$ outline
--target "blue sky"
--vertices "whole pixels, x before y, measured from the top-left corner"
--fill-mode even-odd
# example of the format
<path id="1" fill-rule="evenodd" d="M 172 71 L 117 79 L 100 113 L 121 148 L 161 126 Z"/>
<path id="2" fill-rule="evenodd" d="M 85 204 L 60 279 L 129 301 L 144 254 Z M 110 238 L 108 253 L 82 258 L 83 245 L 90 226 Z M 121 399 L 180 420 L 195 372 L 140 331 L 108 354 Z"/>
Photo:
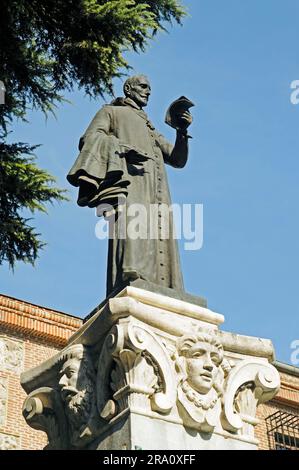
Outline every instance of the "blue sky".
<path id="1" fill-rule="evenodd" d="M 299 4 L 297 0 L 252 0 L 244 2 L 237 0 L 184 0 L 190 12 L 182 27 L 175 26 L 166 34 L 160 33 L 144 55 L 129 54 L 128 58 L 136 73 L 146 73 L 152 81 L 152 95 L 147 111 L 157 128 L 172 141 L 174 137 L 174 131 L 164 124 L 165 111 L 171 101 L 184 94 L 197 104 L 193 109 L 194 122 L 190 130 L 191 136 L 189 162 L 183 170 L 167 169 L 174 203 L 202 203 L 204 207 L 204 244 L 200 251 L 184 251 L 181 243 L 181 258 L 186 291 L 206 297 L 210 308 L 225 315 L 226 320 L 223 329 L 243 334 L 270 338 L 274 344 L 278 360 L 290 362 L 292 340 L 299 339 L 298 314 L 299 224 L 298 220 L 299 178 L 299 105 L 290 104 L 291 82 L 299 79 Z M 93 210 L 76 206 L 76 189 L 69 186 L 64 178 L 77 155 L 77 141 L 104 100 L 91 101 L 80 92 L 65 95 L 72 103 L 61 106 L 57 112 L 57 120 L 51 117 L 46 121 L 40 113 L 31 113 L 30 124 L 15 123 L 12 138 L 16 141 L 44 144 L 37 152 L 39 164 L 56 176 L 60 186 L 68 188 L 71 202 L 49 206 L 49 215 L 37 215 L 33 223 L 47 245 L 35 266 L 18 264 L 13 274 L 5 265 L 0 268 L 0 292 L 12 296 L 79 316 L 86 316 L 105 296 L 107 243 L 96 238 L 94 230 L 97 221 Z M 116 94 L 120 94 L 122 83 L 115 81 Z"/>

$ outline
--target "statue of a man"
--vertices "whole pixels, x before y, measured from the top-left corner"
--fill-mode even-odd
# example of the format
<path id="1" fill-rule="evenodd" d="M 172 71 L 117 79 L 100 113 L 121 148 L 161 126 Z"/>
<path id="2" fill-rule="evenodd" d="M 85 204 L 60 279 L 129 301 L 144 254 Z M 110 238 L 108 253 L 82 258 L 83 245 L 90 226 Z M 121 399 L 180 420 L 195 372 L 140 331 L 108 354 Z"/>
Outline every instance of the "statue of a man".
<path id="1" fill-rule="evenodd" d="M 156 131 L 143 109 L 147 105 L 151 90 L 150 84 L 146 76 L 140 75 L 128 78 L 124 85 L 125 98 L 116 98 L 111 104 L 103 106 L 97 113 L 80 141 L 80 153 L 67 178 L 70 183 L 79 187 L 78 205 L 93 207 L 108 203 L 117 210 L 124 199 L 127 215 L 133 204 L 142 205 L 145 209 L 142 222 L 147 226 L 147 237 L 118 237 L 118 219 L 114 220 L 114 235 L 109 240 L 107 279 L 107 295 L 135 279 L 141 279 L 182 292 L 183 286 L 177 243 L 174 235 L 172 217 L 169 213 L 167 237 L 162 235 L 163 211 L 158 210 L 171 204 L 164 162 L 176 168 L 184 168 L 188 154 L 188 138 L 187 129 L 192 121 L 191 113 L 183 110 L 176 120 L 176 140 L 174 146 Z M 156 237 L 150 236 L 148 228 L 154 223 L 150 218 L 152 205 L 158 208 Z"/>

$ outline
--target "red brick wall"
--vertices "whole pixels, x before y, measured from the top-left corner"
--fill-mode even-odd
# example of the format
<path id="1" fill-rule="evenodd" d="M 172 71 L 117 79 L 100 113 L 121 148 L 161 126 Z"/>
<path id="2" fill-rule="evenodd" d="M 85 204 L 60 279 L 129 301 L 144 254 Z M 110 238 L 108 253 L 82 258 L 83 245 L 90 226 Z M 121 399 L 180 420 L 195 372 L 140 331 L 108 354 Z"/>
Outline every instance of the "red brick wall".
<path id="1" fill-rule="evenodd" d="M 27 395 L 20 385 L 20 374 L 24 371 L 38 365 L 52 356 L 66 345 L 68 338 L 82 325 L 82 320 L 59 312 L 6 296 L 0 295 L 0 449 L 26 449 L 30 450 L 43 449 L 47 443 L 47 437 L 44 432 L 35 430 L 29 427 L 22 415 L 22 407 Z"/>
<path id="2" fill-rule="evenodd" d="M 292 375 L 280 372 L 281 382 L 281 387 L 274 400 L 259 406 L 257 416 L 260 420 L 260 422 L 255 429 L 255 434 L 260 443 L 258 447 L 262 450 L 269 450 L 269 442 L 268 440 L 266 423 L 265 419 L 272 414 L 279 410 L 290 413 L 295 414 L 299 416 L 299 377 L 292 376 Z"/>
<path id="3" fill-rule="evenodd" d="M 8 391 L 7 412 L 5 425 L 0 427 L 0 433 L 15 436 L 19 442 L 18 448 L 23 449 L 28 449 L 32 450 L 39 449 L 43 449 L 47 442 L 47 437 L 44 432 L 35 430 L 28 426 L 22 415 L 22 406 L 27 395 L 20 385 L 20 374 L 14 371 L 4 370 L 0 370 L 0 377 L 6 377 L 8 381 Z M 39 364 L 53 355 L 58 351 L 58 348 L 50 344 L 45 340 L 38 340 L 31 338 L 27 338 L 23 334 L 13 335 L 8 333 L 7 329 L 0 328 L 0 333 L 1 337 L 15 342 L 19 340 L 23 346 L 24 356 L 24 364 L 21 371 L 23 371 Z"/>

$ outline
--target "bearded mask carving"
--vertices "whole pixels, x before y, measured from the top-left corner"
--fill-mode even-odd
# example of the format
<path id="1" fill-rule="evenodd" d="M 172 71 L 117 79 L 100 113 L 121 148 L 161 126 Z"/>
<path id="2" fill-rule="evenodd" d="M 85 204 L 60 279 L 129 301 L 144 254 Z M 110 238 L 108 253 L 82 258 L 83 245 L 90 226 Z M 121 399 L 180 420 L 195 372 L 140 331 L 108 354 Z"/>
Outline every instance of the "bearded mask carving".
<path id="1" fill-rule="evenodd" d="M 95 379 L 95 373 L 92 362 L 85 348 L 80 344 L 70 348 L 66 352 L 66 360 L 63 364 L 60 373 L 59 386 L 62 400 L 65 405 L 65 412 L 70 428 L 71 441 L 75 445 L 82 435 L 93 415 L 95 401 L 94 397 Z"/>

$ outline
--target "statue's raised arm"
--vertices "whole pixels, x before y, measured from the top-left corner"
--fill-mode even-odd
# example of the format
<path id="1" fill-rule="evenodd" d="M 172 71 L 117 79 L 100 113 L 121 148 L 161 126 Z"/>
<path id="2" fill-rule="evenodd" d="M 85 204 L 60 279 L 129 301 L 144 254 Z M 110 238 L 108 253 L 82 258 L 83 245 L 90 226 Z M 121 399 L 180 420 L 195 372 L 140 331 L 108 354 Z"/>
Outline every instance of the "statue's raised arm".
<path id="1" fill-rule="evenodd" d="M 174 234 L 172 216 L 165 208 L 169 208 L 171 204 L 164 162 L 176 168 L 184 168 L 188 155 L 188 137 L 187 128 L 193 122 L 189 109 L 193 104 L 184 97 L 179 98 L 178 103 L 170 107 L 168 124 L 176 128 L 176 139 L 174 145 L 167 141 L 154 127 L 143 110 L 147 104 L 152 89 L 146 76 L 139 75 L 128 78 L 124 85 L 124 97 L 117 98 L 108 105 L 103 106 L 97 113 L 80 141 L 80 154 L 67 176 L 69 183 L 79 187 L 78 205 L 83 206 L 98 207 L 98 214 L 110 215 L 110 232 L 107 277 L 107 295 L 138 279 L 180 291 L 184 291 L 177 244 Z M 137 237 L 133 227 L 137 212 L 138 224 L 142 226 L 142 234 Z M 167 222 L 167 236 L 163 233 Z"/>

